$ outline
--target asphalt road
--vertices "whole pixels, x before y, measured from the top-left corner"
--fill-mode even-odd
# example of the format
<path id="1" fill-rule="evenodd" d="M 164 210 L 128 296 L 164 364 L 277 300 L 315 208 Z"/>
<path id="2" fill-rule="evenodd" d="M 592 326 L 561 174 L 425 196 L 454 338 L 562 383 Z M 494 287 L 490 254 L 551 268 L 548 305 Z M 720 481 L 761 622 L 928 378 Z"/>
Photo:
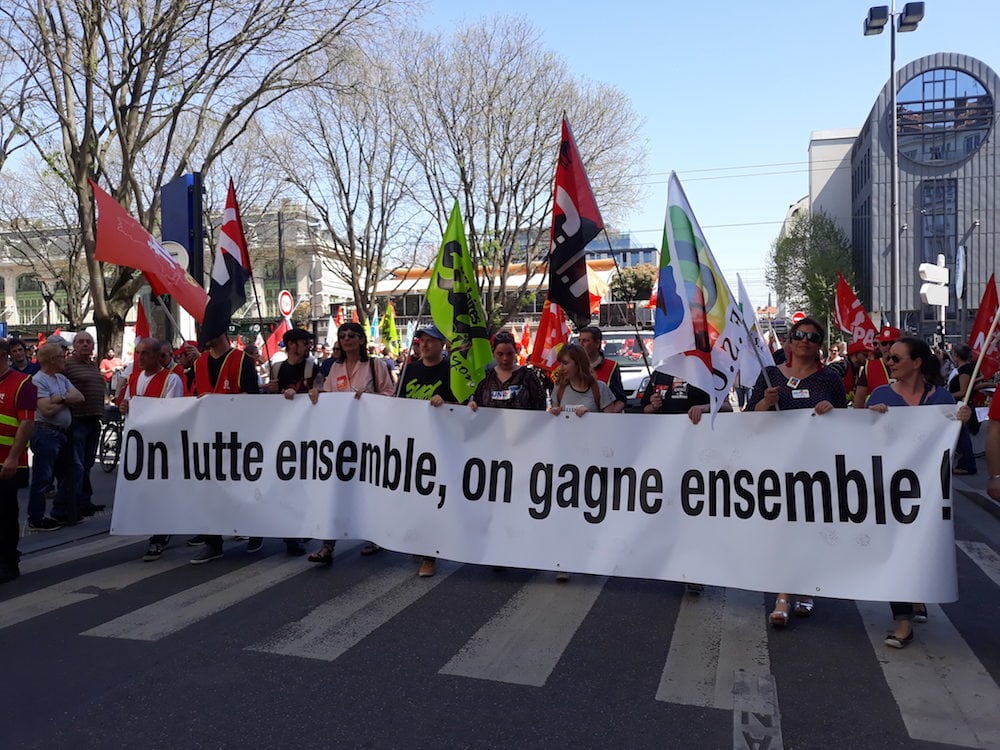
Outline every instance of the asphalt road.
<path id="1" fill-rule="evenodd" d="M 23 539 L 22 578 L 0 588 L 0 748 L 190 748 L 273 747 L 428 748 L 828 748 L 963 747 L 1000 748 L 1000 596 L 1000 520 L 971 500 L 985 482 L 978 478 L 957 479 L 956 529 L 961 601 L 931 608 L 929 623 L 917 626 L 917 641 L 904 651 L 891 651 L 880 642 L 891 623 L 887 604 L 819 599 L 815 615 L 780 633 L 766 628 L 769 594 L 710 588 L 698 598 L 676 583 L 582 576 L 557 585 L 551 573 L 442 563 L 435 578 L 418 579 L 413 557 L 387 552 L 364 559 L 355 544 L 339 544 L 334 565 L 324 569 L 285 555 L 281 541 L 269 540 L 261 552 L 248 556 L 239 541 L 228 542 L 225 558 L 199 567 L 186 564 L 193 551 L 178 538 L 157 563 L 140 562 L 146 540 L 107 536 L 107 512 L 76 527 Z M 111 477 L 94 474 L 100 492 L 111 493 Z"/>

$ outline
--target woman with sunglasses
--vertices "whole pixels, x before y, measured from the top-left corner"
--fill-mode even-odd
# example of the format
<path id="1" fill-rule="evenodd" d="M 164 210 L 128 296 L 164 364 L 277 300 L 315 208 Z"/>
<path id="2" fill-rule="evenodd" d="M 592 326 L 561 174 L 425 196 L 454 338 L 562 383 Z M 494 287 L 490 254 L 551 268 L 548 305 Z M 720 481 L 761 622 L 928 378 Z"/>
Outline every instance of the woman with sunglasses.
<path id="1" fill-rule="evenodd" d="M 323 392 L 353 392 L 358 399 L 366 392 L 386 396 L 394 396 L 395 387 L 384 361 L 379 357 L 368 357 L 367 338 L 363 325 L 349 321 L 339 327 L 335 352 L 339 349 L 340 354 L 332 362 L 328 373 L 323 381 Z M 320 549 L 307 557 L 310 562 L 326 565 L 332 564 L 335 540 L 325 540 Z M 372 555 L 382 549 L 376 544 L 368 542 L 362 548 L 361 555 Z M 308 392 L 313 404 L 318 402 L 319 390 L 314 388 Z"/>
<path id="2" fill-rule="evenodd" d="M 955 405 L 955 400 L 942 383 L 939 359 L 935 356 L 926 342 L 916 337 L 904 337 L 893 343 L 886 360 L 890 375 L 894 380 L 893 384 L 880 386 L 873 391 L 868 402 L 868 408 L 878 413 L 886 413 L 890 407 L 933 405 Z M 890 606 L 897 627 L 885 637 L 884 644 L 892 648 L 902 649 L 913 640 L 912 622 L 927 622 L 926 605 L 891 601 Z M 963 424 L 971 417 L 971 409 L 963 404 L 958 408 L 956 416 Z"/>
<path id="3" fill-rule="evenodd" d="M 811 409 L 820 415 L 837 408 L 846 408 L 847 403 L 842 379 L 834 369 L 823 367 L 820 353 L 824 338 L 824 329 L 816 320 L 807 317 L 791 326 L 786 347 L 787 359 L 782 365 L 767 367 L 758 380 L 747 404 L 747 410 L 757 411 Z M 807 617 L 812 614 L 814 603 L 810 596 L 779 593 L 768 619 L 772 627 L 783 628 L 788 624 L 790 612 L 799 617 Z"/>

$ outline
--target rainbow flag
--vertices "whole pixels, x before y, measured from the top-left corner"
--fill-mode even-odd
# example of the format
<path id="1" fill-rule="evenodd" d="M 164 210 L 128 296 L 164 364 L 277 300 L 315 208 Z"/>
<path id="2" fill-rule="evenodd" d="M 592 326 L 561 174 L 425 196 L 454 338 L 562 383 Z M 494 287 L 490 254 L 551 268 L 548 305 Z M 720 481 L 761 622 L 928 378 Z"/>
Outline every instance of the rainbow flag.
<path id="1" fill-rule="evenodd" d="M 740 309 L 712 253 L 675 173 L 670 174 L 668 201 L 660 261 L 654 331 L 654 368 L 687 381 L 710 394 L 713 419 L 730 390 L 739 367 L 740 352 L 748 343 Z"/>

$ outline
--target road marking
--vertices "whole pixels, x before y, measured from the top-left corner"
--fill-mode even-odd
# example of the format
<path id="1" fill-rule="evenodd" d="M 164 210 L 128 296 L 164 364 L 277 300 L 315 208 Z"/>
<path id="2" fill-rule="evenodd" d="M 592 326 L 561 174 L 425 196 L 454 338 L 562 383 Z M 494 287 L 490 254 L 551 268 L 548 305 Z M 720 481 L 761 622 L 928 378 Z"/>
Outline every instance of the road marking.
<path id="1" fill-rule="evenodd" d="M 153 564 L 135 560 L 88 573 L 0 603 L 0 629 L 46 614 L 76 603 L 97 597 L 102 594 L 119 590 L 143 580 L 187 564 L 188 559 L 166 560 Z"/>
<path id="2" fill-rule="evenodd" d="M 301 559 L 275 555 L 212 579 L 85 631 L 82 635 L 144 641 L 157 641 L 234 605 L 311 568 Z"/>
<path id="3" fill-rule="evenodd" d="M 53 550 L 35 554 L 28 554 L 22 560 L 19 567 L 22 574 L 32 573 L 89 556 L 99 554 L 136 543 L 147 538 L 143 536 L 112 536 L 108 535 L 96 540 L 80 544 L 72 544 L 60 547 Z"/>
<path id="4" fill-rule="evenodd" d="M 544 686 L 574 634 L 592 607 L 607 581 L 607 577 L 574 576 L 569 583 L 556 583 L 551 572 L 540 572 L 521 588 L 463 647 L 438 673 L 540 687 Z"/>
<path id="5" fill-rule="evenodd" d="M 247 650 L 314 659 L 332 662 L 438 585 L 461 567 L 460 563 L 438 560 L 435 577 L 417 578 L 415 567 L 410 563 L 398 563 L 367 579 L 313 610 L 301 620 L 286 625 L 265 641 L 249 646 Z"/>
<path id="6" fill-rule="evenodd" d="M 709 587 L 699 596 L 684 595 L 675 625 L 670 647 L 656 695 L 656 700 L 693 706 L 734 710 L 734 674 L 739 670 L 745 671 L 749 677 L 769 678 L 771 672 L 768 647 L 767 621 L 762 604 L 763 593 Z"/>
<path id="7" fill-rule="evenodd" d="M 929 622 L 915 625 L 915 639 L 903 650 L 891 649 L 883 644 L 886 633 L 892 629 L 891 615 L 887 603 L 857 602 L 871 643 L 910 737 L 914 739 L 978 748 L 1000 748 L 1000 689 L 949 620 L 940 605 L 927 605 Z"/>
<path id="8" fill-rule="evenodd" d="M 780 750 L 783 746 L 774 678 L 771 674 L 761 675 L 736 669 L 733 676 L 734 725 L 733 750 Z"/>
<path id="9" fill-rule="evenodd" d="M 983 543 L 966 541 L 956 541 L 956 545 L 998 586 L 1000 586 L 1000 556 L 988 545 Z"/>

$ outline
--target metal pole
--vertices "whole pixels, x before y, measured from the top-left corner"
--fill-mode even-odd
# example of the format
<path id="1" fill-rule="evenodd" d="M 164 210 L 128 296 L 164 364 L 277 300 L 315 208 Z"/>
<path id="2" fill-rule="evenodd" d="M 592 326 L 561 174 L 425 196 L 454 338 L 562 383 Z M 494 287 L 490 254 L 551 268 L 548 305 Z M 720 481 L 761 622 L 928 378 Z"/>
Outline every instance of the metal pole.
<path id="1" fill-rule="evenodd" d="M 277 215 L 277 239 L 278 261 L 278 274 L 279 290 L 284 290 L 286 286 L 284 263 L 285 263 L 285 255 L 283 237 L 283 211 L 279 208 Z"/>
<path id="2" fill-rule="evenodd" d="M 895 80 L 896 40 L 896 19 L 895 0 L 893 0 L 889 21 L 890 29 L 890 73 L 889 82 L 890 88 L 891 134 L 890 166 L 891 174 L 890 199 L 891 204 L 890 215 L 890 237 L 892 288 L 891 295 L 891 310 L 892 318 L 898 328 L 902 329 L 901 308 L 901 283 L 899 218 L 898 214 L 899 188 L 897 101 L 897 88 Z"/>

